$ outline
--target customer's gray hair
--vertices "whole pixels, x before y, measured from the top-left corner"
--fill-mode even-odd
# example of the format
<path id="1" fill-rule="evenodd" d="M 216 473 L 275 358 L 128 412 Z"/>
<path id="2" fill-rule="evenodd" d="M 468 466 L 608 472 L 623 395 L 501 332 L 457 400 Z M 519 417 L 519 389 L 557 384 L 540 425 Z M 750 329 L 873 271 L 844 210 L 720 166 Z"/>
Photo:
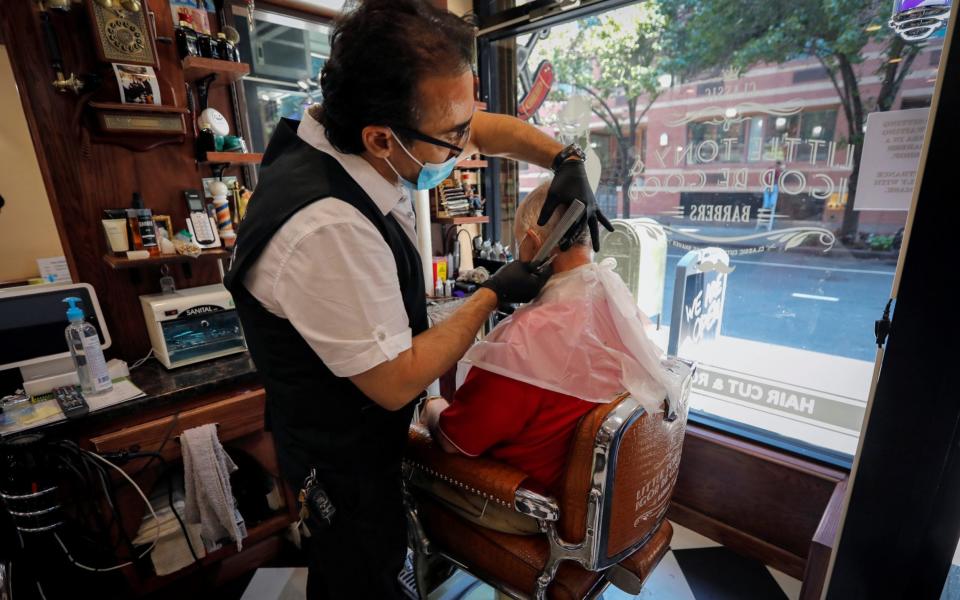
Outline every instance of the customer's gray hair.
<path id="1" fill-rule="evenodd" d="M 536 232 L 544 241 L 553 231 L 567 208 L 562 206 L 557 209 L 546 224 L 542 227 L 537 225 L 537 220 L 546 200 L 552 179 L 548 179 L 531 191 L 518 205 L 515 219 L 517 239 L 529 228 Z M 573 241 L 574 246 L 581 245 L 585 246 L 590 245 L 591 241 L 589 230 L 585 228 Z"/>

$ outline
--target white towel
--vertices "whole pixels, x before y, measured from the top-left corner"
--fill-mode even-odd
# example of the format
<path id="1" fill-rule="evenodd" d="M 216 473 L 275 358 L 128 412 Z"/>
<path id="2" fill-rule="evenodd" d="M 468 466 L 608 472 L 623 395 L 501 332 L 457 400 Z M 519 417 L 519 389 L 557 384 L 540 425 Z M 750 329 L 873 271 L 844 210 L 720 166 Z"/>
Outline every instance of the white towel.
<path id="1" fill-rule="evenodd" d="M 236 508 L 229 477 L 238 468 L 224 450 L 218 439 L 216 427 L 213 423 L 183 431 L 180 437 L 184 466 L 185 490 L 185 517 L 189 523 L 199 523 L 207 551 L 212 551 L 219 548 L 219 540 L 227 537 L 236 542 L 237 551 L 242 550 L 242 539 L 248 534 L 242 517 Z"/>

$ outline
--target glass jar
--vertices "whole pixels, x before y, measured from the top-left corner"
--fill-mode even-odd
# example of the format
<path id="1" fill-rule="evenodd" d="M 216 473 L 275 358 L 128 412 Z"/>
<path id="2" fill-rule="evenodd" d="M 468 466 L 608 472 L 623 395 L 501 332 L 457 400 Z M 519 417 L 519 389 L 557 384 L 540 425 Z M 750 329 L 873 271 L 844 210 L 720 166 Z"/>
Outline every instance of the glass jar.
<path id="1" fill-rule="evenodd" d="M 236 61 L 234 45 L 226 39 L 225 34 L 221 33 L 217 33 L 217 46 L 221 61 L 224 60 Z"/>
<path id="2" fill-rule="evenodd" d="M 175 31 L 176 44 L 179 56 L 181 60 L 189 56 L 195 56 L 199 54 L 197 43 L 197 33 L 185 21 L 181 21 L 179 26 Z"/>
<path id="3" fill-rule="evenodd" d="M 199 50 L 200 56 L 207 58 L 219 59 L 220 57 L 216 42 L 210 37 L 210 36 L 200 33 L 202 34 L 198 34 L 198 40 L 197 44 Z"/>

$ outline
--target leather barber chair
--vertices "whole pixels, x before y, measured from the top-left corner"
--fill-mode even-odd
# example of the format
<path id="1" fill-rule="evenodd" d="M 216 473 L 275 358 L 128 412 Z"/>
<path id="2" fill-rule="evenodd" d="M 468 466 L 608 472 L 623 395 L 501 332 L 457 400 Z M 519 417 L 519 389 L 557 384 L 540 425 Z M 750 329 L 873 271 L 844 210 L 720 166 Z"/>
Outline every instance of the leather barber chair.
<path id="1" fill-rule="evenodd" d="M 581 420 L 575 433 L 560 494 L 555 498 L 525 486 L 526 474 L 500 462 L 445 453 L 419 425 L 411 428 L 410 445 L 405 462 L 405 494 L 416 578 L 421 598 L 426 599 L 424 570 L 429 559 L 438 554 L 507 595 L 519 599 L 596 599 L 610 583 L 635 595 L 669 548 L 673 528 L 665 518 L 677 476 L 687 416 L 688 397 L 695 365 L 670 357 L 663 365 L 683 378 L 682 396 L 672 405 L 666 399 L 663 413 L 650 414 L 629 394 L 621 394 L 611 403 L 598 406 Z M 440 500 L 408 482 L 413 478 L 430 477 L 535 519 L 541 533 L 532 535 L 511 535 L 477 525 L 460 516 Z"/>

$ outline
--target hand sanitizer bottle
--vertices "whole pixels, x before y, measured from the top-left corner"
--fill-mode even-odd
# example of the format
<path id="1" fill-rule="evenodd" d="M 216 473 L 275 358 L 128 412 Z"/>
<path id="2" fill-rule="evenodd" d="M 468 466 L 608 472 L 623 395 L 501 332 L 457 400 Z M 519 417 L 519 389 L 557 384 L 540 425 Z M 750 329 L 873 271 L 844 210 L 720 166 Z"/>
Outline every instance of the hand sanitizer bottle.
<path id="1" fill-rule="evenodd" d="M 113 388 L 104 357 L 96 328 L 84 320 L 84 311 L 75 305 L 81 299 L 74 297 L 69 297 L 62 300 L 70 305 L 66 313 L 69 324 L 65 331 L 66 338 L 78 375 L 83 395 L 88 396 L 109 392 Z"/>

